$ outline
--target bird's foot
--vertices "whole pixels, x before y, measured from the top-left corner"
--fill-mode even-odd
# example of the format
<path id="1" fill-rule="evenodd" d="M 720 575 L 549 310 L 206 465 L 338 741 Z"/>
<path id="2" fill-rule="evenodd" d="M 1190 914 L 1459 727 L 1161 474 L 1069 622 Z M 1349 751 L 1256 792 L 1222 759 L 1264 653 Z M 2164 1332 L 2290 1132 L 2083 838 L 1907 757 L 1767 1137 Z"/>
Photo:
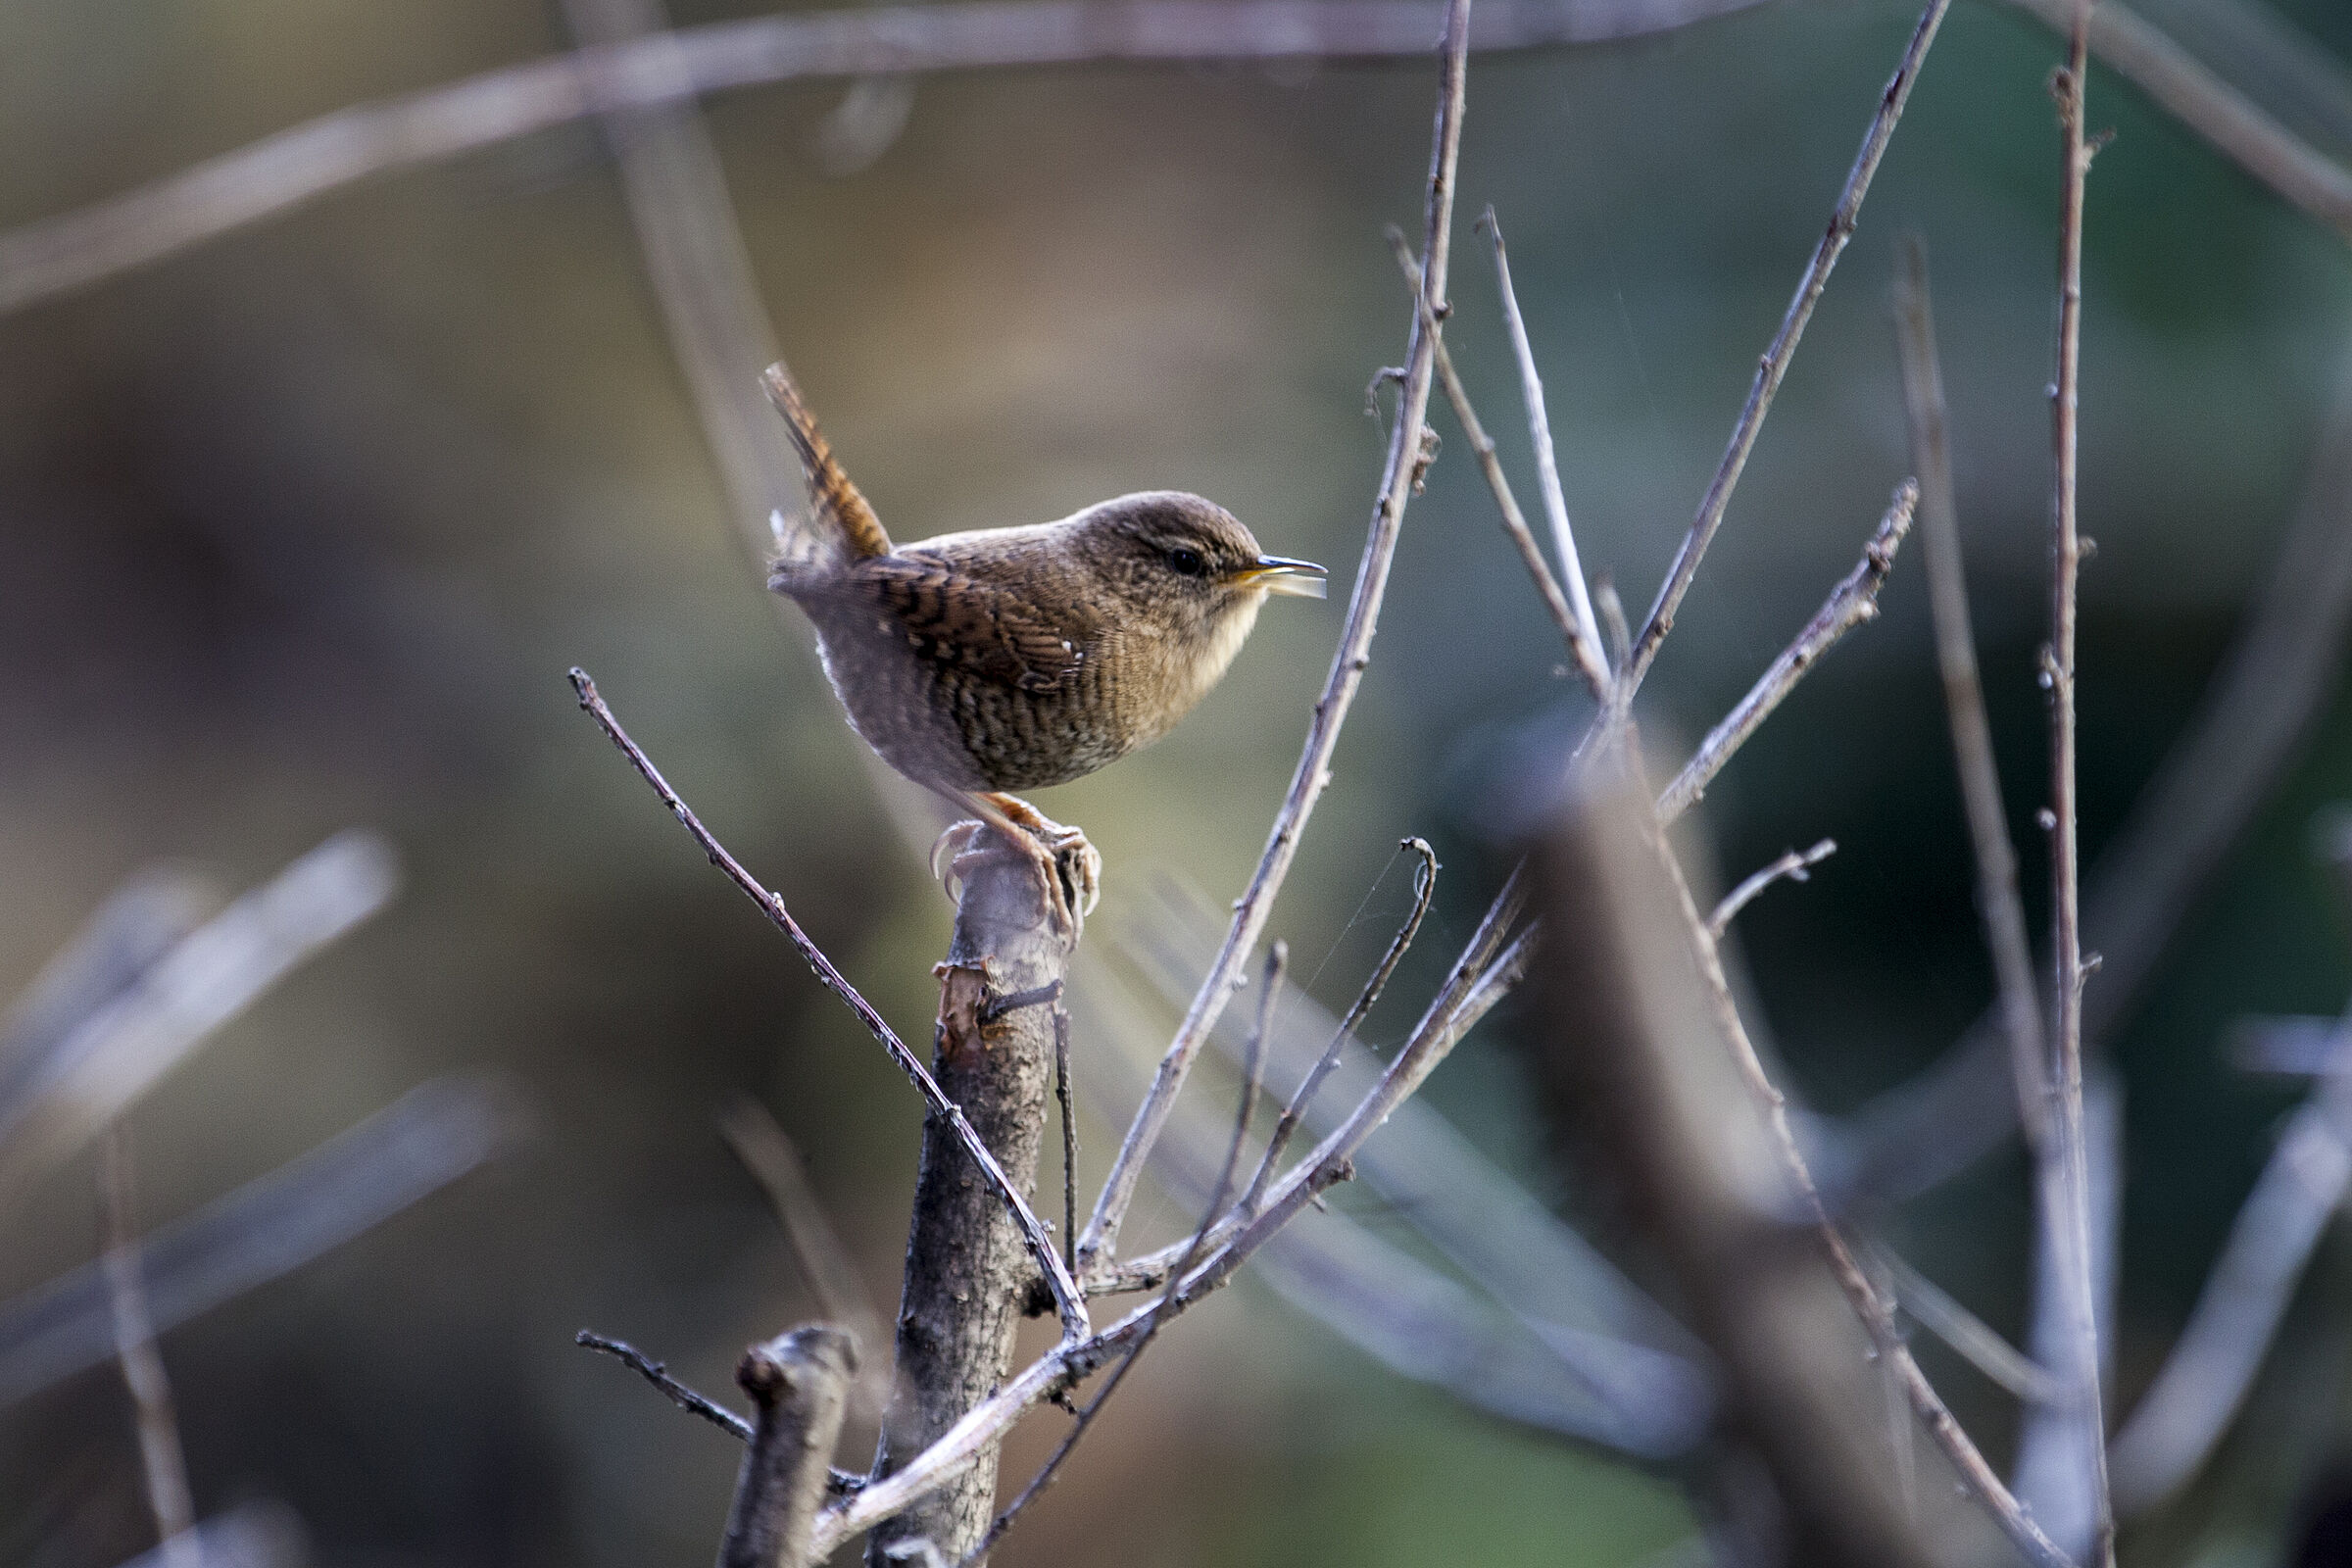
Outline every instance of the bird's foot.
<path id="1" fill-rule="evenodd" d="M 1102 859 L 1081 829 L 1054 822 L 1020 798 L 999 792 L 965 797 L 981 819 L 960 821 L 948 828 L 934 845 L 930 866 L 952 899 L 959 900 L 971 858 L 991 851 L 983 835 L 994 828 L 996 840 L 1036 866 L 1055 928 L 1075 942 L 1099 899 Z"/>

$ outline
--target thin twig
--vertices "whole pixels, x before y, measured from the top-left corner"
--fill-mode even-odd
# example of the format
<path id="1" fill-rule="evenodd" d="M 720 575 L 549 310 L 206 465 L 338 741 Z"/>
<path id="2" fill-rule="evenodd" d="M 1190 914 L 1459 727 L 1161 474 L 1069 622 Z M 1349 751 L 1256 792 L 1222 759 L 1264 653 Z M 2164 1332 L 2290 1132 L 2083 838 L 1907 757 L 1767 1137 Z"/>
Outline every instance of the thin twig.
<path id="1" fill-rule="evenodd" d="M 1038 1218 L 964 1115 L 906 1044 L 798 925 L 780 896 L 764 888 L 704 825 L 618 723 L 585 671 L 575 666 L 568 673 L 580 703 L 719 869 L 753 900 L 793 944 L 823 984 L 845 1002 L 923 1096 L 931 1110 L 948 1122 L 1016 1224 L 1054 1296 L 1066 1337 L 1082 1337 L 1088 1329 L 1083 1298 Z"/>
<path id="2" fill-rule="evenodd" d="M 1407 281 L 1423 311 L 1422 331 L 1431 333 L 1436 344 L 1436 371 L 1498 508 L 1504 529 L 1518 551 L 1545 605 L 1568 646 L 1571 662 L 1596 700 L 1606 700 L 1610 677 L 1596 630 L 1587 634 L 1528 525 L 1499 462 L 1495 445 L 1477 416 L 1442 336 L 1437 334 L 1420 290 L 1420 270 L 1400 229 L 1391 224 L 1386 233 Z"/>
<path id="3" fill-rule="evenodd" d="M 1819 659 L 1849 630 L 1877 615 L 1876 600 L 1911 522 L 1920 492 L 1916 481 L 1906 480 L 1895 492 L 1859 564 L 1837 586 L 1794 641 L 1777 658 L 1729 714 L 1715 726 L 1656 803 L 1661 820 L 1672 823 L 1701 798 L 1708 783 Z"/>
<path id="4" fill-rule="evenodd" d="M 1721 524 L 1735 489 L 1794 351 L 1838 258 L 1853 233 L 1859 210 L 1950 1 L 1929 0 L 1863 141 L 1829 222 L 1772 342 L 1761 361 L 1730 443 L 1625 665 L 1621 684 L 1626 702 L 1638 691 L 1694 578 L 1703 556 Z"/>
<path id="5" fill-rule="evenodd" d="M 1479 220 L 1490 236 L 1502 308 L 1521 381 L 1522 393 L 1538 468 L 1540 489 L 1560 560 L 1559 568 L 1574 603 L 1581 643 L 1598 655 L 1601 640 L 1564 498 L 1542 381 L 1511 279 L 1505 244 L 1494 207 L 1489 204 Z"/>
<path id="6" fill-rule="evenodd" d="M 1354 591 L 1322 694 L 1315 704 L 1302 753 L 1251 881 L 1238 902 L 1226 937 L 1132 1121 L 1080 1243 L 1081 1274 L 1109 1259 L 1146 1161 L 1195 1058 L 1224 1007 L 1248 956 L 1258 942 L 1314 806 L 1329 781 L 1331 758 L 1364 673 L 1405 510 L 1426 464 L 1423 441 L 1434 373 L 1436 334 L 1423 328 L 1423 315 L 1444 318 L 1456 168 L 1465 97 L 1470 0 L 1449 0 L 1429 176 L 1422 292 L 1410 324 L 1403 390 Z"/>
<path id="7" fill-rule="evenodd" d="M 2008 1035 L 2021 1120 L 2031 1150 L 2042 1147 L 2046 1102 L 2043 1030 L 2017 874 L 2017 858 L 2008 828 L 1972 629 L 1951 466 L 1946 406 L 1936 340 L 1925 243 L 1911 233 L 1898 244 L 1898 334 L 1913 460 L 1922 487 L 1920 519 L 1938 661 L 1955 757 L 1977 867 L 1977 903 L 1995 972 L 2002 1025 Z"/>
<path id="8" fill-rule="evenodd" d="M 1258 1204 L 1285 1150 L 1313 1096 L 1339 1062 L 1343 1049 L 1374 1005 L 1417 935 L 1431 906 L 1439 863 L 1432 848 L 1419 837 L 1401 840 L 1398 850 L 1412 852 L 1418 857 L 1413 879 L 1413 905 L 1364 987 L 1286 1103 L 1239 1206 L 1245 1214 Z"/>
<path id="9" fill-rule="evenodd" d="M 1593 590 L 1596 611 L 1604 630 L 1610 660 L 1613 665 L 1622 666 L 1630 654 L 1630 631 L 1622 601 L 1616 590 L 1612 573 L 1605 569 L 1596 573 Z"/>
<path id="10" fill-rule="evenodd" d="M 142 1469 L 165 1568 L 201 1568 L 202 1557 L 195 1527 L 195 1514 L 171 1384 L 157 1345 L 142 1279 L 141 1251 L 133 1216 L 131 1158 L 127 1130 L 117 1120 L 101 1138 L 99 1183 L 103 1218 L 102 1256 L 112 1303 L 117 1356 L 134 1408 Z"/>
<path id="11" fill-rule="evenodd" d="M 582 1329 L 575 1336 L 574 1345 L 610 1355 L 638 1373 L 678 1407 L 707 1420 L 741 1441 L 749 1442 L 753 1434 L 753 1424 L 667 1374 L 665 1364 L 650 1357 L 628 1344 Z"/>
<path id="12" fill-rule="evenodd" d="M 1915 1411 L 1967 1487 L 1984 1503 L 2010 1542 L 2041 1568 L 2071 1568 L 2071 1560 L 2022 1508 L 1928 1381 L 1894 1327 L 1891 1308 L 1872 1286 L 1826 1206 L 1788 1115 L 1786 1098 L 1772 1082 L 1746 1031 L 1722 965 L 1719 949 L 1698 912 L 1679 862 L 1660 837 L 1655 851 L 1673 889 L 1695 951 L 1711 1005 L 1741 1073 L 1766 1115 L 1778 1155 L 1820 1241 L 1822 1252 L 1878 1352 L 1893 1367 Z"/>
<path id="13" fill-rule="evenodd" d="M 1837 851 L 1835 840 L 1824 838 L 1802 854 L 1791 850 L 1747 877 L 1719 902 L 1705 922 L 1710 935 L 1720 942 L 1732 921 L 1744 906 L 1781 878 L 1800 883 L 1809 880 L 1810 869 Z"/>
<path id="14" fill-rule="evenodd" d="M 2062 137 L 2058 348 L 2053 399 L 2053 518 L 2052 639 L 2043 664 L 2051 701 L 2051 841 L 2055 963 L 2053 1043 L 2059 1156 L 2064 1160 L 2066 1211 L 2053 1237 L 2076 1351 L 2077 1412 L 2088 1439 L 2094 1507 L 2090 1560 L 2110 1568 L 2114 1559 L 2114 1523 L 2105 1457 L 2097 1323 L 2091 1276 L 2091 1216 L 2082 1103 L 2082 993 L 2087 974 L 2081 943 L 2076 699 L 2077 586 L 2082 552 L 2077 517 L 2081 276 L 2084 186 L 2090 156 L 2083 123 L 2090 0 L 2077 0 L 2065 68 L 2056 80 Z"/>

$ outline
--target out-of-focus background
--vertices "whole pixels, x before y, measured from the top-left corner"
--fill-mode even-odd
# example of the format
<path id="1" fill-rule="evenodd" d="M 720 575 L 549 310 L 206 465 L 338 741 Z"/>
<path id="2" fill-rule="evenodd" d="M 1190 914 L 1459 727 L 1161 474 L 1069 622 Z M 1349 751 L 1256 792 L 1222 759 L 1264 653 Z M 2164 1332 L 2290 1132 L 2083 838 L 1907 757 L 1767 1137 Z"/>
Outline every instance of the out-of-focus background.
<path id="1" fill-rule="evenodd" d="M 19 992 L 123 880 L 160 862 L 242 891 L 343 827 L 377 829 L 399 857 L 398 895 L 165 1079 L 130 1114 L 142 1225 L 171 1223 L 450 1069 L 500 1069 L 530 1107 L 520 1146 L 324 1256 L 164 1334 L 199 1512 L 282 1498 L 333 1566 L 692 1562 L 714 1542 L 737 1461 L 731 1445 L 569 1341 L 585 1325 L 640 1343 L 696 1385 L 724 1390 L 740 1348 L 816 1310 L 765 1202 L 713 1132 L 731 1096 L 761 1101 L 794 1138 L 876 1298 L 893 1301 L 920 1120 L 914 1096 L 754 909 L 710 871 L 573 705 L 563 671 L 581 663 L 703 814 L 901 1028 L 919 1037 L 951 910 L 905 843 L 794 619 L 760 592 L 661 327 L 602 132 L 580 123 L 368 185 L 0 321 L 0 997 Z M 1330 654 L 1381 457 L 1364 384 L 1401 353 L 1405 305 L 1380 225 L 1417 220 L 1435 70 L 1394 66 L 1013 71 L 923 80 L 903 135 L 864 171 L 828 178 L 814 148 L 840 84 L 745 89 L 708 105 L 766 308 L 843 457 L 897 536 L 1049 517 L 1129 488 L 1198 488 L 1231 506 L 1271 549 L 1335 564 L 1335 604 L 1275 603 L 1225 685 L 1165 744 L 1038 803 L 1088 829 L 1109 868 L 1089 946 L 1151 927 L 1160 878 L 1229 900 L 1253 862 Z M 1492 202 L 1505 222 L 1585 556 L 1640 614 L 1687 523 L 1915 14 L 1884 0 L 1782 0 L 1657 39 L 1473 62 L 1451 343 L 1531 506 L 1537 493 L 1491 270 L 1466 220 Z M 2045 79 L 2061 45 L 2020 13 L 1965 0 L 1952 15 L 1647 699 L 1647 732 L 1669 754 L 1712 723 L 1845 570 L 1908 462 L 1888 305 L 1891 237 L 1915 226 L 1932 245 L 1978 627 L 2031 909 L 2039 923 L 2046 476 L 2057 152 Z M 2101 69 L 2085 270 L 2082 701 L 2084 836 L 2095 856 L 2184 721 L 2285 528 L 2352 359 L 2347 251 Z M 1002 1562 L 1641 1564 L 1693 1528 L 1677 1481 L 1473 1412 L 1376 1364 L 1246 1279 L 1165 1336 Z M 1899 562 L 1877 622 L 1830 659 L 1708 794 L 1703 821 L 1730 875 L 1828 835 L 1838 856 L 1741 918 L 1759 1015 L 1813 1104 L 1846 1111 L 1933 1061 L 1989 1000 L 1916 554 Z M 1370 1031 L 1392 1041 L 1500 878 L 1492 804 L 1529 730 L 1582 710 L 1551 631 L 1444 410 L 1446 449 L 1408 519 L 1372 669 L 1274 927 L 1314 997 L 1344 1008 L 1409 900 L 1397 838 L 1425 834 L 1446 861 L 1431 935 Z M 318 114 L 564 48 L 563 20 L 546 4 L 16 0 L 0 23 L 0 226 L 66 211 Z M 2352 791 L 2352 707 L 2335 701 L 2117 1041 L 2127 1110 L 2118 1389 L 2125 1407 L 2162 1359 L 2299 1086 L 2233 1067 L 2223 1048 L 2241 1014 L 2338 1012 L 2352 978 L 2352 925 L 2308 847 L 2314 812 Z M 2233 1439 L 2190 1494 L 2126 1541 L 2138 1563 L 2276 1562 L 2352 1421 L 2343 1353 L 2352 1255 L 2328 1236 Z M 122 1378 L 103 1363 L 0 1408 L 0 1565 L 107 1568 L 153 1544 Z M 1888 1222 L 1908 1257 L 2014 1337 L 2026 1318 L 2024 1160 L 2010 1150 Z M 1538 1195 L 1573 1209 L 1507 1008 L 1442 1069 L 1431 1099 Z M 11 1195 L 0 1216 L 0 1298 L 88 1262 L 99 1232 L 87 1151 Z M 2015 1403 L 1946 1356 L 1929 1366 L 1998 1459 L 2014 1440 Z M 2342 73 L 2352 12 L 2296 0 L 2278 7 Z M 1189 1211 L 1147 1192 L 1138 1227 L 1172 1236 Z M 1042 1457 L 1054 1417 L 1015 1440 L 1007 1475 Z M 1080 1130 L 1096 1174 L 1116 1130 L 1098 1113 Z"/>

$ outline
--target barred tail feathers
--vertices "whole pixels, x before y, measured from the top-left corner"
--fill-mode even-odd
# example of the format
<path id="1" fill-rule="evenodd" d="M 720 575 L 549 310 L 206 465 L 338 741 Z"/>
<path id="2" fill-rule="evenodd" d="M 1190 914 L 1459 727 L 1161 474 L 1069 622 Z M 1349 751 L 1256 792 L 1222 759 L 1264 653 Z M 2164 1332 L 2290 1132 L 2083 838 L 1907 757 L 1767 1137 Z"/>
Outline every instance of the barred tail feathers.
<path id="1" fill-rule="evenodd" d="M 814 516 L 810 530 L 820 537 L 793 539 L 788 529 L 779 528 L 779 548 L 785 564 L 814 556 L 863 558 L 890 554 L 890 538 L 867 502 L 834 457 L 784 364 L 771 365 L 762 376 L 765 391 L 784 421 L 807 477 Z"/>

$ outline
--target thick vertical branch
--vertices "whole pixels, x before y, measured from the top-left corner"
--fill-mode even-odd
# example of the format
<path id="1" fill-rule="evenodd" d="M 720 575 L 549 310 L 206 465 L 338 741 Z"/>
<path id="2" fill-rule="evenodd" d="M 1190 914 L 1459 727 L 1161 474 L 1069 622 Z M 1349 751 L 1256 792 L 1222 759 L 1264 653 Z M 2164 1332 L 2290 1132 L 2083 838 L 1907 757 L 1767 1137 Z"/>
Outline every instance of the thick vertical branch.
<path id="1" fill-rule="evenodd" d="M 747 1350 L 738 1370 L 738 1384 L 756 1404 L 757 1415 L 717 1560 L 718 1568 L 806 1568 L 815 1560 L 812 1539 L 817 1518 L 828 1493 L 829 1461 L 843 1422 L 857 1362 L 856 1341 L 844 1329 L 819 1323 L 798 1329 Z"/>
<path id="2" fill-rule="evenodd" d="M 1052 1306 L 1052 1298 L 1024 1239 L 950 1126 L 936 1114 L 926 1121 L 898 1327 L 896 1382 L 875 1469 L 885 1477 L 918 1454 L 1007 1381 L 1020 1318 Z M 1033 859 L 1010 852 L 990 833 L 956 862 L 962 888 L 949 957 L 938 969 L 942 985 L 934 1071 L 941 1088 L 962 1109 L 1016 1190 L 1032 1190 L 1038 1172 L 1055 1056 L 1055 1005 L 1074 939 L 1056 926 Z M 947 1562 L 958 1561 L 978 1545 L 992 1521 L 997 1479 L 997 1450 L 992 1443 L 972 1464 L 906 1512 L 875 1528 L 868 1561 L 889 1564 L 892 1550 L 927 1539 Z"/>
<path id="3" fill-rule="evenodd" d="M 2056 80 L 2063 144 L 2058 346 L 2053 417 L 2053 633 L 2044 670 L 2051 695 L 2051 822 L 2055 956 L 2053 1051 L 2059 1157 L 2063 1160 L 2065 1215 L 2050 1218 L 2074 1344 L 2075 1414 L 2083 1432 L 2093 1497 L 2090 1562 L 2112 1566 L 2114 1526 L 2106 1464 L 2094 1289 L 2091 1274 L 2091 1217 L 2082 1091 L 2082 992 L 2087 974 L 2081 943 L 2075 673 L 2078 577 L 2082 553 L 2077 515 L 2081 273 L 2084 186 L 2090 153 L 2082 125 L 2090 0 L 2078 0 L 2066 66 Z"/>

